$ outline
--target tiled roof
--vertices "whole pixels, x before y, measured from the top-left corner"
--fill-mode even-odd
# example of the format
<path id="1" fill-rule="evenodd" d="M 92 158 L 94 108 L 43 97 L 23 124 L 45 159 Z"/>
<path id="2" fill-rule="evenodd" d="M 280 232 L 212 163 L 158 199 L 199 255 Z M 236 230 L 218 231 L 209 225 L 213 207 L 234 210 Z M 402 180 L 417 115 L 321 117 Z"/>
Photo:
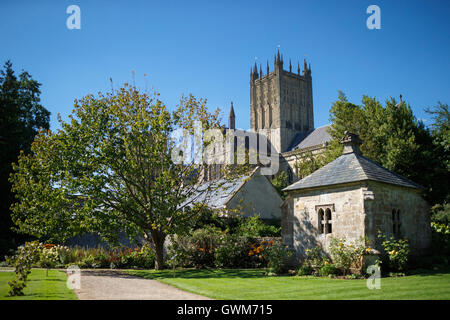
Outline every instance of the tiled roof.
<path id="1" fill-rule="evenodd" d="M 327 130 L 331 125 L 326 125 L 306 132 L 297 134 L 288 150 L 288 151 L 292 151 L 298 149 L 302 149 L 309 148 L 315 146 L 324 144 L 332 139 L 331 135 L 329 134 Z"/>
<path id="2" fill-rule="evenodd" d="M 210 208 L 215 209 L 219 209 L 224 208 L 227 203 L 234 195 L 245 183 L 249 178 L 253 176 L 259 168 L 255 168 L 250 175 L 243 176 L 239 178 L 231 180 L 223 179 L 211 181 L 206 182 L 199 186 L 195 193 L 183 203 L 203 203 L 207 204 Z"/>
<path id="3" fill-rule="evenodd" d="M 296 182 L 284 189 L 286 191 L 295 190 L 341 184 L 359 181 L 370 180 L 376 181 L 413 188 L 424 188 L 402 176 L 390 171 L 367 158 L 357 153 L 349 153 L 342 155 L 338 158 L 304 178 Z"/>

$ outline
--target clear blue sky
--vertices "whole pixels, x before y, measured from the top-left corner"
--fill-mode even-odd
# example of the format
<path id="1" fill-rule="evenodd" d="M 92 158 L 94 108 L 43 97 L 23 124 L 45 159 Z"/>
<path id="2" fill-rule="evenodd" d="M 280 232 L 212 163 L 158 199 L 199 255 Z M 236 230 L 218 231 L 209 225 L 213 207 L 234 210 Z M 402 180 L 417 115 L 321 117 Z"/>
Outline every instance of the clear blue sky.
<path id="1" fill-rule="evenodd" d="M 383 101 L 389 97 L 401 94 L 412 106 L 417 117 L 427 119 L 423 109 L 438 102 L 450 103 L 450 0 L 397 1 L 356 0 L 334 1 L 217 1 L 125 1 L 75 0 L 35 1 L 16 0 L 0 2 L 0 64 L 11 58 L 16 71 L 25 69 L 42 84 L 42 104 L 52 112 L 51 121 L 52 130 L 58 127 L 56 117 L 59 112 L 65 120 L 72 110 L 73 100 L 87 94 L 110 90 L 109 78 L 112 77 L 116 87 L 132 80 L 131 71 L 135 71 L 135 84 L 142 88 L 154 86 L 161 94 L 162 99 L 170 108 L 176 105 L 182 93 L 207 98 L 211 109 L 218 107 L 222 109 L 226 121 L 230 102 L 234 102 L 238 128 L 249 129 L 249 70 L 254 61 L 262 62 L 264 72 L 267 59 L 273 69 L 273 56 L 278 45 L 287 62 L 290 56 L 295 64 L 306 56 L 312 67 L 315 122 L 316 127 L 327 124 L 331 103 L 336 100 L 338 89 L 344 91 L 351 102 L 359 103 L 363 94 L 374 96 Z M 376 3 L 381 9 L 381 30 L 369 30 L 366 26 L 366 7 Z M 69 30 L 66 26 L 66 8 L 74 3 L 81 8 L 81 30 Z M 148 74 L 147 84 L 143 74 Z"/>

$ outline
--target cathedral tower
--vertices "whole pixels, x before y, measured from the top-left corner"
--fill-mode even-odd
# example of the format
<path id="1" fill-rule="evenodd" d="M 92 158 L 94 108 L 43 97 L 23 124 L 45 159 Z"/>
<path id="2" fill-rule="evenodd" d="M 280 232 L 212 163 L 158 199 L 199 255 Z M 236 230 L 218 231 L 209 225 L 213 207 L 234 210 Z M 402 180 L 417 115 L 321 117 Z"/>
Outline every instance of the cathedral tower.
<path id="1" fill-rule="evenodd" d="M 283 69 L 283 57 L 278 51 L 274 60 L 274 70 L 269 73 L 269 66 L 267 62 L 267 74 L 264 76 L 260 65 L 258 73 L 257 63 L 251 70 L 250 79 L 250 112 L 251 130 L 266 135 L 268 139 L 279 153 L 287 151 L 291 145 L 296 135 L 314 129 L 312 88 L 311 67 L 306 64 L 305 59 L 302 72 L 300 75 L 300 65 L 297 66 L 297 73 L 292 73 L 292 65 L 289 61 L 289 71 Z"/>

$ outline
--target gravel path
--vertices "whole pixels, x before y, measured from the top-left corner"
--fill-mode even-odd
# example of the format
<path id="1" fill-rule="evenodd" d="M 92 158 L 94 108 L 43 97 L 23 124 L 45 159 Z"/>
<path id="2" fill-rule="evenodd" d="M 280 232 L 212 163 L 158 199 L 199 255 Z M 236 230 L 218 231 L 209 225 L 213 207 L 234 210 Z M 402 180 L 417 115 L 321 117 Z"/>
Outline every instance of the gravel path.
<path id="1" fill-rule="evenodd" d="M 82 270 L 81 277 L 81 289 L 74 291 L 80 300 L 207 300 L 208 298 L 181 290 L 159 282 L 155 280 L 146 279 L 122 273 L 119 271 L 109 270 Z"/>

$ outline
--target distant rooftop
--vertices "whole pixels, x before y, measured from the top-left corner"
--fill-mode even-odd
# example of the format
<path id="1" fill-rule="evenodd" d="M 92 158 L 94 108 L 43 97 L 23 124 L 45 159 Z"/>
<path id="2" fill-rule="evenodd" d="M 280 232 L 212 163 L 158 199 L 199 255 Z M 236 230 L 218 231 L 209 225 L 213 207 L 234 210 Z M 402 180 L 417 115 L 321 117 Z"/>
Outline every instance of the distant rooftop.
<path id="1" fill-rule="evenodd" d="M 288 149 L 288 151 L 293 151 L 299 149 L 303 149 L 321 145 L 328 142 L 332 139 L 331 135 L 329 134 L 327 130 L 331 125 L 327 125 L 325 126 L 319 127 L 315 129 L 310 130 L 304 133 L 299 133 L 294 139 L 291 145 Z"/>

